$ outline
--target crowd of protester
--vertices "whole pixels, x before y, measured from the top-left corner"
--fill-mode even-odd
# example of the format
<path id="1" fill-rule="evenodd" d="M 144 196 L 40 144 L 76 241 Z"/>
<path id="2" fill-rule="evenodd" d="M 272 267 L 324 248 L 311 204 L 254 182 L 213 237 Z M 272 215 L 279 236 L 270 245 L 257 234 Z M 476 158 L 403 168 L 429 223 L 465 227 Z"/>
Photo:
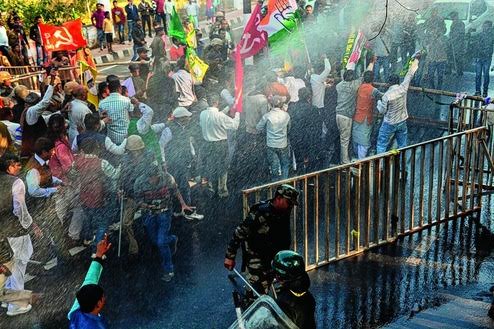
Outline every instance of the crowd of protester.
<path id="1" fill-rule="evenodd" d="M 363 65 L 343 67 L 339 58 L 320 52 L 311 53 L 311 68 L 300 59 L 289 69 L 275 69 L 261 58 L 245 68 L 243 112 L 235 112 L 233 63 L 230 56 L 234 46 L 230 28 L 223 15 L 218 15 L 211 26 L 208 46 L 198 44 L 198 53 L 210 67 L 201 84 L 194 80 L 185 60 L 185 45 L 172 38 L 172 49 L 166 50 L 163 43 L 168 11 L 165 3 L 157 1 L 156 12 L 161 24 L 153 24 L 155 38 L 148 48 L 145 39 L 146 34 L 151 35 L 151 7 L 143 1 L 137 7 L 130 1 L 124 10 L 115 2 L 110 19 L 100 4 L 92 20 L 98 29 L 100 48 L 111 44 L 110 38 L 103 38 L 109 20 L 115 27 L 121 43 L 125 40 L 123 25 L 128 24 L 129 38 L 133 40 L 135 61 L 129 65 L 129 77 L 108 76 L 97 85 L 99 104 L 97 108 L 88 103 L 88 91 L 74 74 L 48 70 L 43 79 L 42 95 L 31 91 L 21 84 L 13 85 L 9 73 L 0 72 L 0 196 L 2 220 L 10 228 L 1 231 L 2 253 L 0 272 L 9 273 L 5 286 L 10 293 L 23 292 L 28 259 L 36 259 L 49 271 L 75 247 L 85 246 L 99 259 L 95 241 L 100 241 L 121 222 L 128 255 L 138 255 L 140 244 L 133 229 L 136 213 L 140 213 L 148 238 L 158 248 L 163 281 L 172 281 L 175 272 L 172 259 L 179 238 L 169 232 L 172 218 L 184 217 L 190 220 L 200 220 L 204 217 L 191 206 L 195 203 L 191 189 L 202 187 L 220 202 L 242 188 L 327 167 L 331 163 L 346 163 L 389 150 L 395 138 L 397 147 L 407 146 L 407 91 L 413 80 L 419 85 L 418 72 L 422 72 L 430 86 L 440 89 L 448 67 L 460 76 L 466 63 L 461 62 L 466 45 L 464 28 L 452 12 L 454 24 L 449 35 L 453 47 L 447 47 L 444 19 L 434 13 L 425 23 L 425 40 L 434 40 L 425 51 L 419 47 L 412 18 L 403 22 L 393 21 L 372 41 Z M 492 22 L 487 21 L 476 35 L 479 52 L 475 52 L 477 71 L 484 74 L 483 95 L 488 91 L 490 62 L 494 44 Z M 18 18 L 14 15 L 7 28 L 17 33 L 12 44 L 4 45 L 2 34 L 6 29 L 0 20 L 0 49 L 9 61 L 18 53 L 23 56 L 27 39 Z M 8 303 L 8 316 L 30 311 L 29 298 Z M 69 64 L 63 53 L 51 54 L 53 67 Z M 414 58 L 401 79 L 398 73 L 418 49 L 423 51 Z M 310 8 L 306 8 L 304 21 L 314 24 L 317 20 Z M 192 6 L 186 10 L 197 28 L 197 8 Z M 390 86 L 384 89 L 372 86 L 374 81 L 388 82 Z M 477 91 L 480 95 L 481 81 L 478 77 Z M 378 125 L 376 118 L 377 112 L 383 117 Z M 29 37 L 39 38 L 33 29 Z M 377 129 L 377 139 L 370 138 Z M 132 81 L 130 90 L 125 81 Z"/>

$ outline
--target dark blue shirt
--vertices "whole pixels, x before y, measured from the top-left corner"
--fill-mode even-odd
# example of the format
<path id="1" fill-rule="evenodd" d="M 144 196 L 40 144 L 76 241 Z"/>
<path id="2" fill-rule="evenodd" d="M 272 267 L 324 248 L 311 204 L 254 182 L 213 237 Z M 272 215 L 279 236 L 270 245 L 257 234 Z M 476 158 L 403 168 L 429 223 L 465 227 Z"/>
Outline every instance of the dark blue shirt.
<path id="1" fill-rule="evenodd" d="M 83 313 L 79 308 L 71 314 L 70 325 L 69 329 L 108 329 L 108 325 L 102 316 L 99 316 L 88 313 Z"/>
<path id="2" fill-rule="evenodd" d="M 136 5 L 133 5 L 131 9 L 129 5 L 126 5 L 125 8 L 126 13 L 127 17 L 127 20 L 135 21 L 136 20 L 139 18 L 138 10 Z"/>

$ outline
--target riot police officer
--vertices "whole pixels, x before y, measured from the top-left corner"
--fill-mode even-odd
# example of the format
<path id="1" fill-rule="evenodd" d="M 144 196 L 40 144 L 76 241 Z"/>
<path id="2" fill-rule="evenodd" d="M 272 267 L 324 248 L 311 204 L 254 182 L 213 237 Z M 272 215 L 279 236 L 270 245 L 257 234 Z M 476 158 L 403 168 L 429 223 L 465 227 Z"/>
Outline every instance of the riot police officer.
<path id="1" fill-rule="evenodd" d="M 309 291 L 310 284 L 310 280 L 305 270 L 304 260 L 301 255 L 293 251 L 285 250 L 277 253 L 272 262 L 272 267 L 275 273 L 276 279 L 281 286 L 276 299 L 277 303 L 286 315 L 301 329 L 311 329 L 316 328 L 315 317 L 315 299 Z"/>
<path id="2" fill-rule="evenodd" d="M 284 184 L 277 188 L 274 198 L 269 200 L 258 203 L 251 207 L 248 215 L 235 230 L 232 238 L 228 245 L 224 263 L 225 268 L 231 271 L 235 266 L 235 258 L 239 247 L 243 244 L 243 260 L 248 272 L 247 278 L 256 290 L 261 293 L 265 293 L 272 281 L 273 275 L 271 267 L 271 263 L 276 253 L 282 250 L 289 249 L 291 241 L 290 220 L 290 215 L 294 205 L 297 205 L 297 199 L 299 192 L 292 186 Z"/>

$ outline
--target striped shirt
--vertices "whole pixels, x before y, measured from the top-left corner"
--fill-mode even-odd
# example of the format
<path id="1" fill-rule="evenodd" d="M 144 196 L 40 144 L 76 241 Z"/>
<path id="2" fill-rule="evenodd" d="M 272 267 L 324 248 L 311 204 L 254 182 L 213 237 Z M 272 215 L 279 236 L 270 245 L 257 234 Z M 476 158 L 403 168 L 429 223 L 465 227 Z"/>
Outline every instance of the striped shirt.
<path id="1" fill-rule="evenodd" d="M 379 112 L 384 115 L 383 121 L 391 125 L 399 124 L 408 118 L 407 105 L 407 94 L 410 83 L 415 73 L 418 68 L 418 64 L 413 66 L 413 63 L 403 81 L 400 85 L 391 85 L 378 103 L 377 107 Z"/>
<path id="2" fill-rule="evenodd" d="M 121 144 L 127 136 L 128 127 L 130 120 L 128 112 L 133 111 L 134 107 L 131 103 L 130 99 L 115 92 L 110 94 L 107 98 L 103 99 L 99 104 L 99 112 L 106 111 L 112 122 L 106 125 L 107 131 L 107 135 L 114 144 Z"/>

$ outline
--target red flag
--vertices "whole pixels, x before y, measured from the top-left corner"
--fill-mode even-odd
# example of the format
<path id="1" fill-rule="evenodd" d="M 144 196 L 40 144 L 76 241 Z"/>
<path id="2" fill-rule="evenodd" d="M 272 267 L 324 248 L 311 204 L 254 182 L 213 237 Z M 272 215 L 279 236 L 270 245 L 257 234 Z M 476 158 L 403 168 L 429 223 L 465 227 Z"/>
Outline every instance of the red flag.
<path id="1" fill-rule="evenodd" d="M 62 24 L 62 26 L 58 26 L 40 23 L 39 27 L 42 40 L 44 46 L 47 51 L 59 51 L 63 50 L 67 51 L 76 50 L 87 46 L 87 42 L 82 34 L 82 22 L 79 18 Z"/>
<path id="2" fill-rule="evenodd" d="M 262 5 L 258 3 L 254 9 L 248 22 L 247 23 L 240 41 L 237 46 L 235 51 L 239 51 L 242 59 L 250 57 L 256 54 L 266 46 L 267 42 L 268 36 L 266 31 L 260 30 L 259 25 L 261 18 L 261 9 Z"/>
<path id="3" fill-rule="evenodd" d="M 234 108 L 236 112 L 242 112 L 243 79 L 243 59 L 253 56 L 261 51 L 266 46 L 268 37 L 266 32 L 259 29 L 259 24 L 261 20 L 261 8 L 262 6 L 259 2 L 254 9 L 248 22 L 247 23 L 240 41 L 237 46 L 234 52 L 235 64 L 235 99 Z"/>
<path id="4" fill-rule="evenodd" d="M 234 52 L 235 60 L 235 95 L 233 109 L 237 112 L 241 113 L 243 109 L 243 104 L 242 100 L 243 94 L 243 61 L 242 59 L 239 51 Z"/>

